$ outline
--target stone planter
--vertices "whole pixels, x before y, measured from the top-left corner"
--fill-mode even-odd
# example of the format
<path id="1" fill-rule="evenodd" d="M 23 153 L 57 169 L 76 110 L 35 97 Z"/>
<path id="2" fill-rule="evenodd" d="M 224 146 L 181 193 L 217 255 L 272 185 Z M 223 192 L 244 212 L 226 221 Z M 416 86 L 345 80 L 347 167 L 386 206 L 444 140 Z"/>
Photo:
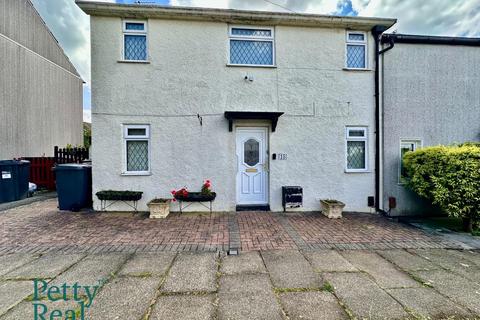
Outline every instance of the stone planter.
<path id="1" fill-rule="evenodd" d="M 322 208 L 322 213 L 329 218 L 342 218 L 342 211 L 345 206 L 345 204 L 339 201 L 335 200 L 320 200 L 320 201 Z"/>
<path id="2" fill-rule="evenodd" d="M 154 199 L 147 203 L 148 208 L 149 206 L 150 214 L 149 218 L 154 218 L 161 219 L 165 218 L 169 215 L 170 201 L 171 200 L 161 199 Z"/>

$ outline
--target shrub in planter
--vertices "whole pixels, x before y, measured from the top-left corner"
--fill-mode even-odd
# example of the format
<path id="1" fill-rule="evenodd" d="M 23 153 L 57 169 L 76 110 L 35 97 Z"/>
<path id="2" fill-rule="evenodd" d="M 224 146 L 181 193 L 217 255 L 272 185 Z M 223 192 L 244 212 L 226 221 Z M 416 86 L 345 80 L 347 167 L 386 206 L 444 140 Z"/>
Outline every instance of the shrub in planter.
<path id="1" fill-rule="evenodd" d="M 466 143 L 461 145 L 451 146 L 438 146 L 419 149 L 413 152 L 407 152 L 402 160 L 407 174 L 406 185 L 419 195 L 430 200 L 450 216 L 466 219 L 467 223 L 467 230 L 471 231 L 479 221 L 480 215 L 480 144 L 472 143 Z"/>
<path id="2" fill-rule="evenodd" d="M 174 198 L 173 201 L 177 200 L 188 201 L 213 201 L 216 197 L 216 193 L 211 190 L 211 180 L 205 180 L 201 188 L 201 192 L 189 192 L 185 186 L 179 190 L 172 190 L 171 192 Z"/>
<path id="3" fill-rule="evenodd" d="M 150 214 L 150 218 L 166 218 L 169 214 L 169 208 L 171 199 L 156 198 L 147 203 L 148 208 L 149 206 Z"/>
<path id="4" fill-rule="evenodd" d="M 100 191 L 96 193 L 96 197 L 97 196 L 99 200 L 112 200 L 131 201 L 137 201 L 141 199 L 143 192 L 135 191 L 122 191 L 106 190 L 104 191 Z"/>

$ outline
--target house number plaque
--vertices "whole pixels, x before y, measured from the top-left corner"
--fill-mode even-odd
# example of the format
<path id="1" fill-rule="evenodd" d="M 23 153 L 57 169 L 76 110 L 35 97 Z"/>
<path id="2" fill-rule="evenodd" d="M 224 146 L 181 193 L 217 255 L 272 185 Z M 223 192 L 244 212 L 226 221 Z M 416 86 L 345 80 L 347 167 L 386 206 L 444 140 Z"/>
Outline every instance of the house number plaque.
<path id="1" fill-rule="evenodd" d="M 278 160 L 287 160 L 287 154 L 285 153 L 278 153 L 277 156 Z"/>

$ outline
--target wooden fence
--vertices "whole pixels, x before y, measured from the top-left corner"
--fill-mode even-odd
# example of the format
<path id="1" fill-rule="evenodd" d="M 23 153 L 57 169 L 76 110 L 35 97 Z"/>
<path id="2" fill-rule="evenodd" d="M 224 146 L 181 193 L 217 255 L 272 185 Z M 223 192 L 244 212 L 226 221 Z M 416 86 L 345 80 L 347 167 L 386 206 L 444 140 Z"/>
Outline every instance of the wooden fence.
<path id="1" fill-rule="evenodd" d="M 85 160 L 89 158 L 89 150 L 86 148 L 58 148 L 58 146 L 55 146 L 54 151 L 54 156 L 55 162 L 56 164 L 75 163 L 81 163 Z"/>
<path id="2" fill-rule="evenodd" d="M 50 190 L 56 190 L 55 181 L 55 176 L 53 170 L 53 168 L 56 160 L 52 157 L 25 157 L 24 160 L 30 161 L 30 181 L 36 184 L 38 188 L 44 188 Z"/>

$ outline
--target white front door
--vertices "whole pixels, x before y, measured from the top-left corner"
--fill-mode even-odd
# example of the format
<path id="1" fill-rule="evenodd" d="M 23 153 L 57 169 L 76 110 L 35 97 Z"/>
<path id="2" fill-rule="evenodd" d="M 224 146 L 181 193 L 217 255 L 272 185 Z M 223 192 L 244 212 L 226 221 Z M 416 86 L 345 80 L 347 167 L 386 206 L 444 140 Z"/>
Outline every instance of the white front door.
<path id="1" fill-rule="evenodd" d="M 268 192 L 268 153 L 267 144 L 268 128 L 264 127 L 237 127 L 236 132 L 237 179 L 237 204 L 243 205 L 256 204 L 268 204 L 267 196 Z"/>

